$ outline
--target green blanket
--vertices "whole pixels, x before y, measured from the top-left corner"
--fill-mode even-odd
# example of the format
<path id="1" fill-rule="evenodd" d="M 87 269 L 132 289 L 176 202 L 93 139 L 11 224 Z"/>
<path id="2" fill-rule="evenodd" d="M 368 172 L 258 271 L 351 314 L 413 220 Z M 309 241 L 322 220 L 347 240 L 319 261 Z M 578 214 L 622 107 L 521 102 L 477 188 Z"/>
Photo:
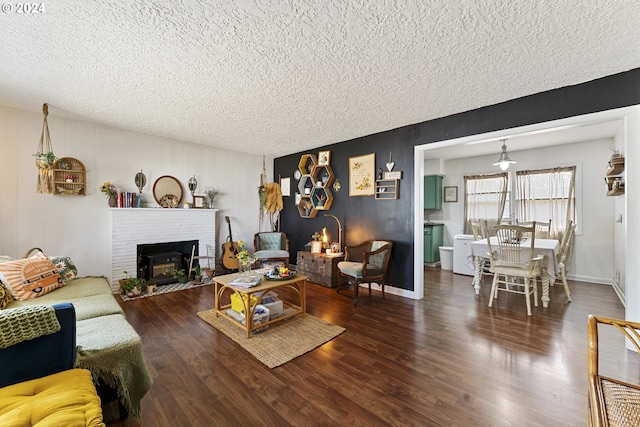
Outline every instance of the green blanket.
<path id="1" fill-rule="evenodd" d="M 84 320 L 77 322 L 77 339 L 78 351 L 75 364 L 76 367 L 89 369 L 92 373 L 96 382 L 99 378 L 106 384 L 116 389 L 120 401 L 130 413 L 137 417 L 141 414 L 141 399 L 150 388 L 153 382 L 144 358 L 140 337 L 122 315 L 116 314 Z"/>
<path id="2" fill-rule="evenodd" d="M 61 327 L 55 313 L 55 309 L 51 306 L 36 305 L 25 307 L 4 310 L 0 311 L 0 350 L 25 341 L 30 340 L 60 331 Z"/>

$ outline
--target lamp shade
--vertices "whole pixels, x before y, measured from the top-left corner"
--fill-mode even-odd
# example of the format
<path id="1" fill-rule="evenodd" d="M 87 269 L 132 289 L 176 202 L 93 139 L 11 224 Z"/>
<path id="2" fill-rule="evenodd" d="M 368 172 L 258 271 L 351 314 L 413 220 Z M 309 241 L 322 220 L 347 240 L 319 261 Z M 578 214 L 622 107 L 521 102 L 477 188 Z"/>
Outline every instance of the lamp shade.
<path id="1" fill-rule="evenodd" d="M 499 158 L 497 162 L 493 163 L 493 166 L 499 166 L 502 171 L 506 171 L 508 168 L 510 164 L 516 164 L 517 162 L 510 159 L 507 152 L 506 147 L 506 140 L 502 140 L 502 151 Z"/>

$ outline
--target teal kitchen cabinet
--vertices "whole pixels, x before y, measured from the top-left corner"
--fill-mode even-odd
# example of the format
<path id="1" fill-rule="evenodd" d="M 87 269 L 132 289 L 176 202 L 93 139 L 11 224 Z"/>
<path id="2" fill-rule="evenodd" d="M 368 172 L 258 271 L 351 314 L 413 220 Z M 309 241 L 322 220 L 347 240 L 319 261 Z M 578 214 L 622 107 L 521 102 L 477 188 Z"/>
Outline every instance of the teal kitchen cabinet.
<path id="1" fill-rule="evenodd" d="M 442 183 L 443 177 L 440 175 L 430 175 L 424 177 L 424 209 L 442 209 Z"/>
<path id="2" fill-rule="evenodd" d="M 443 234 L 444 224 L 424 224 L 424 262 L 431 264 L 439 262 L 440 258 L 439 247 L 443 245 Z"/>

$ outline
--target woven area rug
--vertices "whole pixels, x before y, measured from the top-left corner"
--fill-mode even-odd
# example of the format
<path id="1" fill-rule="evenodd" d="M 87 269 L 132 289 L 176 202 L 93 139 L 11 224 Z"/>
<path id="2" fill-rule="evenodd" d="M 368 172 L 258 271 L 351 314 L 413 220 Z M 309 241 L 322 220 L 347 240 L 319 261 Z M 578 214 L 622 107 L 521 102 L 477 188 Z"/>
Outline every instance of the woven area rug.
<path id="1" fill-rule="evenodd" d="M 119 294 L 123 301 L 129 301 L 141 298 L 163 294 L 202 286 L 205 286 L 213 283 L 213 281 L 205 283 L 197 283 L 187 282 L 183 284 L 177 283 L 157 286 L 153 293 L 145 293 L 135 297 L 129 297 L 125 295 Z"/>
<path id="2" fill-rule="evenodd" d="M 283 364 L 320 346 L 344 332 L 345 328 L 330 323 L 309 314 L 298 316 L 282 322 L 270 325 L 268 329 L 253 335 L 250 339 L 246 339 L 246 332 L 226 319 L 215 316 L 214 309 L 196 313 L 200 318 L 226 335 L 255 357 L 261 362 L 270 368 L 274 368 Z"/>

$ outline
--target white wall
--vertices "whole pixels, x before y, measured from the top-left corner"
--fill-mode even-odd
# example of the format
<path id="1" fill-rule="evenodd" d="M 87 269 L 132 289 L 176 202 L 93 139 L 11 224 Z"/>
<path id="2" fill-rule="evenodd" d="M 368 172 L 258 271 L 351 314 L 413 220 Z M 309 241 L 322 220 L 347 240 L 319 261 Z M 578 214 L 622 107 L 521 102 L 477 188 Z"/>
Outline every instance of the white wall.
<path id="1" fill-rule="evenodd" d="M 607 197 L 604 179 L 606 164 L 611 154 L 612 138 L 523 151 L 510 152 L 510 157 L 519 163 L 509 167 L 509 171 L 573 165 L 577 166 L 576 184 L 577 188 L 578 228 L 574 244 L 574 252 L 569 275 L 573 279 L 590 282 L 611 284 L 614 274 L 614 207 L 617 197 Z M 459 186 L 458 203 L 443 203 L 443 209 L 439 215 L 431 215 L 430 219 L 437 219 L 445 224 L 444 245 L 453 246 L 453 236 L 462 233 L 464 215 L 463 176 L 471 174 L 494 173 L 498 171 L 493 165 L 496 155 L 450 160 L 439 166 L 432 160 L 425 160 L 425 175 L 440 173 L 444 175 L 443 186 Z"/>
<path id="2" fill-rule="evenodd" d="M 54 153 L 59 157 L 73 157 L 83 162 L 87 170 L 87 196 L 56 196 L 35 193 L 37 171 L 34 157 L 40 137 L 43 119 L 41 115 L 0 108 L 0 183 L 0 254 L 20 258 L 30 247 L 39 247 L 51 255 L 68 255 L 74 260 L 81 275 L 110 275 L 110 216 L 105 195 L 98 190 L 103 182 L 109 181 L 126 191 L 137 191 L 134 181 L 135 174 L 142 169 L 148 179 L 142 193 L 149 206 L 157 206 L 152 195 L 153 182 L 162 175 L 172 175 L 181 181 L 187 200 L 191 198 L 187 185 L 188 179 L 195 174 L 198 181 L 197 196 L 209 185 L 219 190 L 216 206 L 218 210 L 216 255 L 228 235 L 228 228 L 223 216 L 230 216 L 234 240 L 253 241 L 253 234 L 258 231 L 258 189 L 263 163 L 262 155 L 258 153 L 252 155 L 77 121 L 55 118 L 55 109 L 50 108 L 48 119 Z M 273 175 L 273 158 L 265 160 L 268 178 Z"/>

